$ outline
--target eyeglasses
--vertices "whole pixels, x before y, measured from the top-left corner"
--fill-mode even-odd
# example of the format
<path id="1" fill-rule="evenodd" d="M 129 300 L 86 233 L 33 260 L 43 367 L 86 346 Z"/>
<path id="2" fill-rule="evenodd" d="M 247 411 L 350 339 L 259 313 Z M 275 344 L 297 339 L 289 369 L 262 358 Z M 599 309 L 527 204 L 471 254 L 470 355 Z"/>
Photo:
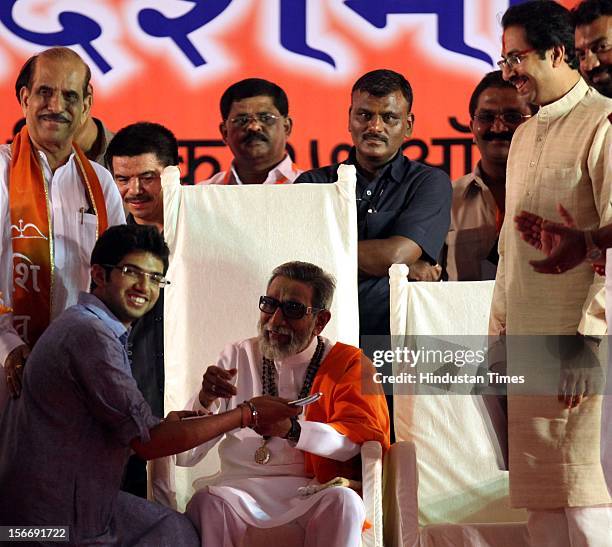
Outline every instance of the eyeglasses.
<path id="1" fill-rule="evenodd" d="M 520 64 L 525 56 L 529 53 L 535 51 L 535 48 L 531 48 L 519 51 L 518 51 L 506 57 L 502 57 L 502 59 L 497 62 L 497 66 L 502 70 L 506 68 L 509 70 L 516 66 Z"/>
<path id="2" fill-rule="evenodd" d="M 525 115 L 515 111 L 510 111 L 506 112 L 483 112 L 475 114 L 473 118 L 484 124 L 492 125 L 498 117 L 504 124 L 511 125 L 518 125 L 524 120 L 533 116 L 529 115 Z"/>
<path id="3" fill-rule="evenodd" d="M 130 176 L 132 177 L 116 175 L 115 178 L 116 183 L 121 186 L 127 186 L 132 179 L 137 179 L 141 185 L 147 187 L 155 182 L 159 182 L 161 178 L 161 175 L 156 173 L 143 173 L 145 174 Z"/>
<path id="4" fill-rule="evenodd" d="M 598 42 L 584 49 L 576 49 L 576 56 L 579 61 L 583 61 L 586 60 L 587 52 L 589 52 L 595 55 L 606 53 L 612 49 L 612 44 L 608 44 L 605 40 L 601 42 Z"/>
<path id="5" fill-rule="evenodd" d="M 120 270 L 123 275 L 132 279 L 141 281 L 146 278 L 148 279 L 154 284 L 162 288 L 170 284 L 170 283 L 162 274 L 150 272 L 147 272 L 135 266 L 129 265 L 119 265 L 101 264 L 105 268 Z"/>
<path id="6" fill-rule="evenodd" d="M 286 301 L 282 302 L 272 297 L 266 296 L 260 296 L 259 303 L 259 309 L 266 314 L 273 314 L 280 307 L 283 314 L 287 319 L 300 319 L 309 314 L 313 314 L 323 310 L 323 308 L 308 307 L 301 303 L 292 301 Z"/>
<path id="7" fill-rule="evenodd" d="M 272 126 L 282 117 L 266 112 L 260 112 L 262 113 L 251 114 L 247 114 L 239 115 L 235 117 L 230 119 L 229 122 L 235 127 L 239 128 L 243 128 L 249 125 L 253 120 L 265 126 Z"/>

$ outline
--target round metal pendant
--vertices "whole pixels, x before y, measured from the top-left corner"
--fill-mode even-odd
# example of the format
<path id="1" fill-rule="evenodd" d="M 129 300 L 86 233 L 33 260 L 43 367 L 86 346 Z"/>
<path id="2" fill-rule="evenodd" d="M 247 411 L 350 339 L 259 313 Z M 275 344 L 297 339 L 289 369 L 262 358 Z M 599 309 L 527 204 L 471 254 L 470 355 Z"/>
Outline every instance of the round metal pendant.
<path id="1" fill-rule="evenodd" d="M 254 457 L 255 462 L 263 465 L 268 463 L 270 459 L 271 455 L 267 447 L 264 442 L 264 444 L 258 448 L 255 452 Z"/>

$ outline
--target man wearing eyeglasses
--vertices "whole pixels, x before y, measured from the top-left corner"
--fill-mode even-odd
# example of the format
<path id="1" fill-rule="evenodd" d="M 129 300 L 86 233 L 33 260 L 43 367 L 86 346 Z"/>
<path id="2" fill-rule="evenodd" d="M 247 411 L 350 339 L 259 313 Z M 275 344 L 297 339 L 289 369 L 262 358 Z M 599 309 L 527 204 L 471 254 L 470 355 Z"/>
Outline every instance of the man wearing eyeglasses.
<path id="1" fill-rule="evenodd" d="M 538 251 L 523 241 L 511 222 L 505 222 L 500 235 L 499 260 L 490 318 L 490 334 L 507 336 L 509 374 L 525 375 L 529 396 L 520 396 L 521 386 L 512 386 L 508 393 L 510 494 L 512 506 L 528 508 L 528 526 L 532 545 L 612 545 L 610 501 L 600 462 L 600 433 L 601 397 L 595 390 L 601 364 L 577 367 L 576 351 L 563 351 L 570 341 L 586 362 L 589 354 L 597 355 L 596 340 L 606 334 L 604 280 L 587 263 L 559 276 L 545 276 L 534 273 L 528 261 L 540 258 Z M 612 222 L 612 126 L 607 118 L 612 112 L 612 100 L 601 95 L 585 82 L 575 68 L 573 20 L 569 11 L 555 1 L 539 0 L 510 7 L 503 16 L 502 58 L 499 62 L 504 78 L 515 86 L 520 97 L 540 106 L 538 113 L 519 127 L 514 135 L 508 159 L 506 198 L 506 217 L 512 219 L 524 209 L 546 218 L 559 219 L 556 206 L 560 203 L 573 213 L 578 228 L 591 230 Z M 530 379 L 535 372 L 545 385 Z"/>
<path id="2" fill-rule="evenodd" d="M 128 454 L 133 450 L 146 460 L 187 450 L 226 431 L 258 425 L 262 427 L 296 416 L 298 410 L 278 398 L 250 398 L 231 412 L 203 419 L 183 420 L 200 414 L 188 411 L 170 413 L 164 421 L 154 416 L 132 378 L 125 344 L 131 323 L 146 314 L 156 302 L 161 287 L 168 283 L 165 279 L 169 251 L 160 233 L 152 227 L 133 225 L 111 227 L 98 239 L 91 256 L 91 293 L 80 293 L 78 304 L 65 311 L 46 331 L 33 349 L 24 376 L 22 397 L 10 401 L 0 421 L 0 526 L 68 527 L 62 538 L 71 545 L 163 545 L 194 546 L 199 544 L 196 532 L 187 518 L 167 508 L 119 491 L 119 483 Z"/>
<path id="3" fill-rule="evenodd" d="M 148 122 L 139 122 L 124 127 L 111 140 L 105 156 L 128 213 L 127 223 L 154 227 L 162 234 L 164 222 L 161 175 L 165 167 L 178 164 L 178 148 L 176 138 L 170 130 L 159 124 Z M 164 418 L 164 335 L 163 320 L 164 298 L 162 289 L 157 301 L 150 311 L 137 320 L 130 331 L 127 347 L 133 377 L 155 416 Z M 128 461 L 122 489 L 132 494 L 147 498 L 147 483 L 146 462 L 134 454 Z"/>
<path id="4" fill-rule="evenodd" d="M 575 40 L 576 54 L 579 61 L 581 74 L 587 82 L 605 96 L 612 98 L 612 0 L 585 0 L 574 8 L 572 12 L 575 26 Z"/>
<path id="5" fill-rule="evenodd" d="M 275 184 L 292 183 L 302 171 L 294 164 L 287 152 L 287 140 L 291 133 L 293 121 L 288 114 L 288 100 L 285 92 L 277 85 L 267 80 L 256 78 L 249 78 L 233 84 L 223 93 L 220 103 L 222 121 L 219 127 L 223 140 L 229 147 L 234 157 L 229 170 L 218 173 L 199 184 L 229 184 L 233 185 L 252 184 Z"/>
<path id="6" fill-rule="evenodd" d="M 364 74 L 352 86 L 348 125 L 354 145 L 344 163 L 355 165 L 357 170 L 358 262 L 359 274 L 359 315 L 361 336 L 389 334 L 389 267 L 395 263 L 403 263 L 415 270 L 431 270 L 425 265 L 435 264 L 447 233 L 450 219 L 451 187 L 449 177 L 441 170 L 409 160 L 402 152 L 402 145 L 411 136 L 414 122 L 412 88 L 404 76 L 391 70 L 381 69 Z M 329 183 L 337 180 L 337 164 L 305 172 L 297 179 L 297 183 Z M 434 280 L 429 277 L 422 279 L 409 272 L 409 279 Z M 437 280 L 440 271 L 434 269 Z"/>
<path id="7" fill-rule="evenodd" d="M 259 298 L 260 317 L 257 337 L 227 345 L 215 365 L 206 370 L 194 409 L 229 410 L 256 394 L 272 394 L 293 400 L 321 391 L 323 397 L 308 406 L 299 418 L 279 420 L 275 425 L 227 433 L 219 445 L 221 473 L 210 486 L 197 490 L 185 511 L 202 534 L 202 545 L 240 546 L 249 528 L 268 529 L 290 524 L 298 537 L 286 541 L 284 545 L 340 547 L 359 547 L 365 515 L 363 502 L 355 491 L 347 487 L 319 488 L 336 477 L 361 481 L 360 445 L 369 439 L 381 442 L 384 451 L 389 445 L 389 417 L 382 391 L 371 381 L 375 369 L 358 348 L 331 342 L 320 335 L 329 320 L 335 282 L 326 272 L 311 263 L 291 262 L 277 267 L 272 273 L 265 295 Z M 178 465 L 195 465 L 215 443 L 216 439 L 178 457 Z M 300 495 L 300 490 L 312 486 L 312 495 Z"/>
<path id="8" fill-rule="evenodd" d="M 470 126 L 481 157 L 473 172 L 462 177 L 453 183 L 453 202 L 451 212 L 451 226 L 446 239 L 446 269 L 450 281 L 472 281 L 494 279 L 498 260 L 497 247 L 499 232 L 504 219 L 505 203 L 506 165 L 512 137 L 519 125 L 528 119 L 537 111 L 537 107 L 528 104 L 524 97 L 519 96 L 513 85 L 503 80 L 501 70 L 487 74 L 477 85 L 469 101 Z"/>

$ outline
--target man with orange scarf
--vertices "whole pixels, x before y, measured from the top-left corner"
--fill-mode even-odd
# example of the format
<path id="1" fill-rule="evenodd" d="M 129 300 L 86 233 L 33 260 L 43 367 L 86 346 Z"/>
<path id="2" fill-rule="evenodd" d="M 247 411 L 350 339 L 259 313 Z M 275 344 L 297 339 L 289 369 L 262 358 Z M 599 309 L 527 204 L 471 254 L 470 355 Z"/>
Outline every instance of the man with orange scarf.
<path id="1" fill-rule="evenodd" d="M 260 317 L 257 337 L 228 345 L 215 365 L 207 369 L 194 408 L 219 412 L 231 409 L 256 394 L 274 394 L 291 400 L 322 391 L 323 397 L 307 407 L 299 418 L 286 419 L 270 426 L 228 432 L 219 445 L 222 472 L 212 485 L 197 491 L 185 511 L 200 531 L 203 545 L 238 546 L 248 527 L 267 529 L 291 523 L 303 530 L 305 546 L 350 547 L 359 545 L 365 517 L 364 503 L 355 491 L 347 487 L 319 488 L 336 477 L 361 481 L 360 446 L 368 440 L 380 441 L 385 451 L 389 446 L 389 415 L 381 388 L 373 383 L 374 367 L 358 348 L 329 341 L 319 335 L 331 317 L 329 310 L 335 286 L 334 279 L 316 265 L 302 262 L 289 262 L 273 270 L 265 295 L 259 301 Z M 216 443 L 217 438 L 177 457 L 178 465 L 194 465 Z"/>
<path id="2" fill-rule="evenodd" d="M 97 237 L 109 226 L 125 222 L 121 199 L 110 174 L 101 166 L 91 163 L 73 142 L 73 137 L 87 116 L 91 107 L 91 96 L 88 92 L 90 69 L 77 54 L 68 48 L 51 48 L 35 56 L 30 81 L 20 89 L 20 98 L 26 124 L 11 145 L 0 146 L 0 220 L 2 232 L 0 238 L 0 289 L 4 294 L 4 301 L 14 312 L 0 316 L 0 364 L 5 369 L 0 381 L 0 410 L 7 393 L 17 397 L 21 389 L 21 374 L 31 348 L 53 318 L 67 307 L 76 303 L 77 293 L 89 287 L 89 257 Z"/>

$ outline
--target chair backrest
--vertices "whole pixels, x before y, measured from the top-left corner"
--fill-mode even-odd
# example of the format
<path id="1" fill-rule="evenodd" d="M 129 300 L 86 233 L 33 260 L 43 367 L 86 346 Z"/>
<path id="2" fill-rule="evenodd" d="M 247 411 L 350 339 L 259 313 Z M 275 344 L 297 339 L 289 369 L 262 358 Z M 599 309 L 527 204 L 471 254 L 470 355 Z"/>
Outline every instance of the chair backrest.
<path id="1" fill-rule="evenodd" d="M 451 385 L 447 383 L 432 387 L 416 384 L 411 391 L 396 389 L 394 396 L 394 419 L 396 440 L 411 440 L 416 446 L 419 482 L 418 500 L 420 524 L 474 522 L 509 522 L 526 520 L 523 511 L 508 510 L 508 474 L 499 470 L 499 454 L 492 442 L 491 426 L 479 395 L 473 395 L 474 384 Z M 416 283 L 407 281 L 407 267 L 395 264 L 390 271 L 391 285 L 391 312 L 390 323 L 393 343 L 416 349 L 440 349 L 453 351 L 455 356 L 461 351 L 481 351 L 486 350 L 489 312 L 494 281 L 474 282 Z M 474 373 L 476 366 L 459 367 L 457 361 L 444 361 L 446 365 L 419 362 L 408 369 L 414 373 L 429 372 L 442 376 L 447 372 L 452 376 L 462 376 L 463 372 Z M 407 365 L 396 365 L 394 373 L 404 371 Z M 486 365 L 486 360 L 482 363 L 476 358 L 476 364 Z"/>
<path id="2" fill-rule="evenodd" d="M 268 185 L 225 186 L 221 185 L 180 186 L 178 168 L 167 168 L 162 178 L 164 197 L 164 234 L 171 251 L 168 278 L 172 281 L 165 291 L 164 325 L 165 337 L 165 409 L 171 410 L 184 408 L 189 400 L 200 388 L 203 373 L 209 365 L 215 363 L 226 344 L 256 335 L 259 316 L 258 299 L 265 291 L 269 275 L 275 267 L 287 261 L 300 260 L 314 263 L 336 277 L 337 286 L 331 311 L 332 317 L 323 334 L 331 339 L 358 345 L 357 284 L 357 245 L 355 199 L 355 167 L 343 166 L 338 173 L 339 181 L 335 184 Z M 220 464 L 214 454 L 195 471 L 178 469 L 176 479 L 179 509 L 183 507 L 192 494 L 191 484 L 196 476 L 213 474 Z"/>

